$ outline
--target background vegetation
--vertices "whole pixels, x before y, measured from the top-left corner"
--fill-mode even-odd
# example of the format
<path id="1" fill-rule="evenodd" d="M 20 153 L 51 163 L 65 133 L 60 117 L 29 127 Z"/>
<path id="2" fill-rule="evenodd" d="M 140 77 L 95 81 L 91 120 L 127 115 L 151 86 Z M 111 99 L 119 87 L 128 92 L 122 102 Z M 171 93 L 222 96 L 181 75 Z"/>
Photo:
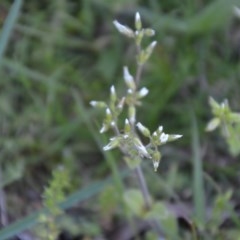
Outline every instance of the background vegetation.
<path id="1" fill-rule="evenodd" d="M 106 239 L 124 239 L 121 234 L 125 232 L 131 232 L 126 224 L 127 214 L 118 196 L 124 186 L 132 186 L 136 184 L 134 175 L 128 172 L 118 152 L 103 153 L 102 148 L 108 141 L 98 133 L 102 115 L 89 106 L 89 100 L 106 100 L 109 94 L 109 87 L 113 84 L 123 90 L 122 65 L 134 66 L 134 50 L 127 40 L 121 37 L 113 27 L 112 20 L 117 19 L 122 23 L 131 25 L 136 11 L 140 12 L 145 26 L 150 26 L 156 30 L 158 44 L 143 77 L 144 84 L 149 88 L 150 93 L 140 111 L 139 119 L 153 130 L 159 125 L 163 125 L 167 132 L 183 134 L 183 138 L 179 141 L 162 148 L 163 155 L 162 162 L 157 173 L 153 171 L 151 163 L 147 161 L 144 167 L 150 189 L 155 197 L 166 202 L 178 220 L 183 239 L 191 239 L 195 230 L 201 239 L 236 239 L 239 235 L 239 218 L 238 213 L 240 192 L 236 191 L 239 185 L 239 157 L 230 155 L 226 144 L 218 132 L 207 134 L 204 129 L 211 116 L 211 109 L 207 103 L 210 95 L 220 102 L 227 97 L 232 108 L 237 112 L 240 108 L 240 67 L 239 63 L 240 45 L 240 20 L 234 16 L 233 8 L 237 0 L 185 0 L 181 1 L 137 0 L 97 0 L 11 1 L 3 0 L 0 4 L 1 41 L 0 46 L 0 164 L 1 208 L 7 210 L 6 214 L 1 213 L 1 221 L 4 226 L 0 232 L 0 239 L 10 239 L 17 236 L 29 235 L 33 238 L 37 233 L 39 215 L 44 213 L 43 207 L 49 204 L 43 201 L 44 187 L 54 185 L 49 183 L 56 175 L 51 173 L 60 168 L 67 172 L 62 179 L 69 182 L 61 208 L 66 209 L 66 214 L 57 215 L 57 226 L 61 231 L 67 230 L 68 234 L 88 239 L 97 239 L 100 235 Z M 128 238 L 142 234 L 143 230 L 140 226 L 136 234 L 129 233 Z"/>

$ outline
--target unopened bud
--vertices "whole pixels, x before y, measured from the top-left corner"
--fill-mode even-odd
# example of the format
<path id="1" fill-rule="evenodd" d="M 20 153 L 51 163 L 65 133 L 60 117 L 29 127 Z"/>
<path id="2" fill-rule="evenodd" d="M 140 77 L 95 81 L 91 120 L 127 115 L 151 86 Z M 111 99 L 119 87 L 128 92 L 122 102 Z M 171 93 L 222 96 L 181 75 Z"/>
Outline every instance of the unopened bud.
<path id="1" fill-rule="evenodd" d="M 144 126 L 143 126 L 139 121 L 136 125 L 139 130 L 144 136 L 149 137 L 150 136 L 150 132 L 149 129 Z"/>
<path id="2" fill-rule="evenodd" d="M 136 88 L 136 87 L 133 76 L 130 74 L 127 66 L 124 66 L 123 71 L 123 76 L 126 84 L 130 89 L 135 90 Z"/>
<path id="3" fill-rule="evenodd" d="M 136 118 L 136 108 L 134 106 L 130 106 L 128 111 L 129 119 L 130 122 L 133 126 L 135 124 Z"/>
<path id="4" fill-rule="evenodd" d="M 99 101 L 90 101 L 90 105 L 94 107 L 103 108 L 107 106 L 105 102 Z"/>
<path id="5" fill-rule="evenodd" d="M 108 125 L 104 123 L 101 129 L 100 128 L 100 132 L 101 134 L 105 132 L 109 129 L 109 125 Z"/>
<path id="6" fill-rule="evenodd" d="M 138 11 L 135 16 L 135 27 L 138 31 L 139 30 L 143 27 L 142 26 L 140 15 Z"/>
<path id="7" fill-rule="evenodd" d="M 141 98 L 145 97 L 148 93 L 150 91 L 145 87 L 143 87 L 143 89 L 142 87 L 138 93 L 138 97 Z"/>
<path id="8" fill-rule="evenodd" d="M 144 34 L 149 37 L 151 37 L 155 35 L 155 31 L 153 29 L 147 28 L 148 29 L 144 29 Z"/>
<path id="9" fill-rule="evenodd" d="M 111 110 L 108 108 L 106 110 L 106 120 L 109 122 L 111 122 L 112 118 Z"/>
<path id="10" fill-rule="evenodd" d="M 135 36 L 133 30 L 126 26 L 121 24 L 116 20 L 114 20 L 113 23 L 117 30 L 121 33 L 128 37 L 133 38 Z"/>
<path id="11" fill-rule="evenodd" d="M 155 47 L 157 43 L 157 41 L 154 41 L 147 47 L 146 52 L 146 59 L 148 59 L 152 53 L 152 52 Z"/>
<path id="12" fill-rule="evenodd" d="M 114 104 L 117 99 L 116 90 L 115 92 L 115 87 L 112 85 L 110 89 L 110 97 L 113 104 Z"/>
<path id="13" fill-rule="evenodd" d="M 128 119 L 125 119 L 124 133 L 126 134 L 130 132 L 131 130 L 131 126 Z"/>
<path id="14" fill-rule="evenodd" d="M 104 151 L 107 151 L 112 149 L 118 146 L 119 144 L 119 138 L 117 137 L 113 138 L 111 138 L 109 143 L 105 146 L 103 148 Z"/>
<path id="15" fill-rule="evenodd" d="M 160 161 L 161 157 L 161 153 L 158 151 L 154 151 L 153 155 L 152 153 L 152 157 L 153 163 L 154 171 L 157 171 Z"/>

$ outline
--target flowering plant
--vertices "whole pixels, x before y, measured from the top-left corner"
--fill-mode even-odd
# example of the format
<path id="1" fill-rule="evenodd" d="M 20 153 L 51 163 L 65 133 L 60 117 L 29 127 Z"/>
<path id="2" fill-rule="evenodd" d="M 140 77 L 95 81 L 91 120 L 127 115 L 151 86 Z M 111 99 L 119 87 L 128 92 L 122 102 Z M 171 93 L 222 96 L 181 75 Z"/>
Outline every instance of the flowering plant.
<path id="1" fill-rule="evenodd" d="M 134 215 L 148 220 L 152 227 L 159 236 L 162 235 L 162 228 L 160 228 L 166 221 L 168 226 L 166 226 L 167 232 L 164 233 L 173 236 L 176 232 L 176 224 L 175 220 L 168 211 L 162 202 L 154 202 L 150 196 L 141 166 L 142 159 L 147 159 L 151 160 L 155 171 L 158 169 L 161 157 L 161 153 L 158 148 L 164 144 L 182 137 L 182 135 L 176 134 L 166 134 L 160 125 L 152 134 L 149 129 L 140 122 L 136 120 L 137 107 L 142 105 L 142 98 L 146 97 L 149 91 L 146 87 L 140 87 L 140 82 L 144 65 L 145 65 L 156 46 L 157 42 L 153 41 L 145 48 L 142 47 L 142 41 L 144 37 L 151 37 L 155 35 L 155 31 L 150 28 L 143 28 L 139 12 L 135 14 L 135 30 L 123 25 L 116 20 L 112 22 L 116 28 L 120 33 L 133 40 L 136 46 L 136 73 L 134 77 L 127 66 L 123 66 L 123 78 L 127 87 L 125 96 L 119 97 L 117 94 L 114 86 L 110 86 L 110 97 L 109 102 L 97 101 L 90 101 L 91 106 L 105 109 L 105 116 L 99 133 L 104 133 L 112 129 L 114 136 L 110 138 L 108 144 L 102 148 L 107 151 L 118 147 L 124 155 L 124 158 L 129 167 L 135 171 L 140 185 L 140 190 L 132 189 L 127 190 L 124 194 L 124 201 Z M 123 110 L 126 106 L 128 115 L 123 124 L 119 123 L 119 117 Z M 149 140 L 147 144 L 143 144 L 138 132 Z"/>

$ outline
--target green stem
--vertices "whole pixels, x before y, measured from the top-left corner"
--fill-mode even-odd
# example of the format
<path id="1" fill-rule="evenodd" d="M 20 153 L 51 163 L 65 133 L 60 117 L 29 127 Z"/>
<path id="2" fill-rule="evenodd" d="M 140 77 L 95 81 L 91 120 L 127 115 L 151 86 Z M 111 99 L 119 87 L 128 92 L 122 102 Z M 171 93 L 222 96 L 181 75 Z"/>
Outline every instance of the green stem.
<path id="1" fill-rule="evenodd" d="M 137 176 L 140 187 L 145 203 L 146 208 L 149 210 L 151 207 L 151 203 L 152 205 L 151 199 L 147 185 L 145 179 L 145 177 L 144 177 L 141 165 L 138 165 L 134 170 Z"/>

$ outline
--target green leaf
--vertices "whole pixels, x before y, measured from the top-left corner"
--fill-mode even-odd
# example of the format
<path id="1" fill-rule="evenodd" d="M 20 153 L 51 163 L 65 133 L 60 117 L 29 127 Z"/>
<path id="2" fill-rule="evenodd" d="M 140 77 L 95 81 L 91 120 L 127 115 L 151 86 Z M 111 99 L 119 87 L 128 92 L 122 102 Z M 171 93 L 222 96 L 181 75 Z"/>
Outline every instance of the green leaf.
<path id="1" fill-rule="evenodd" d="M 144 208 L 144 200 L 142 194 L 139 190 L 135 189 L 130 189 L 132 190 L 127 190 L 124 194 L 124 200 L 127 206 L 133 214 L 137 216 L 141 216 L 143 212 Z"/>
<path id="2" fill-rule="evenodd" d="M 150 211 L 145 215 L 146 219 L 155 219 L 158 221 L 159 221 L 161 227 L 166 235 L 171 239 L 176 239 L 178 234 L 178 229 L 177 222 L 175 217 L 168 209 L 166 205 L 162 202 L 157 202 L 155 203 L 154 203 Z"/>

